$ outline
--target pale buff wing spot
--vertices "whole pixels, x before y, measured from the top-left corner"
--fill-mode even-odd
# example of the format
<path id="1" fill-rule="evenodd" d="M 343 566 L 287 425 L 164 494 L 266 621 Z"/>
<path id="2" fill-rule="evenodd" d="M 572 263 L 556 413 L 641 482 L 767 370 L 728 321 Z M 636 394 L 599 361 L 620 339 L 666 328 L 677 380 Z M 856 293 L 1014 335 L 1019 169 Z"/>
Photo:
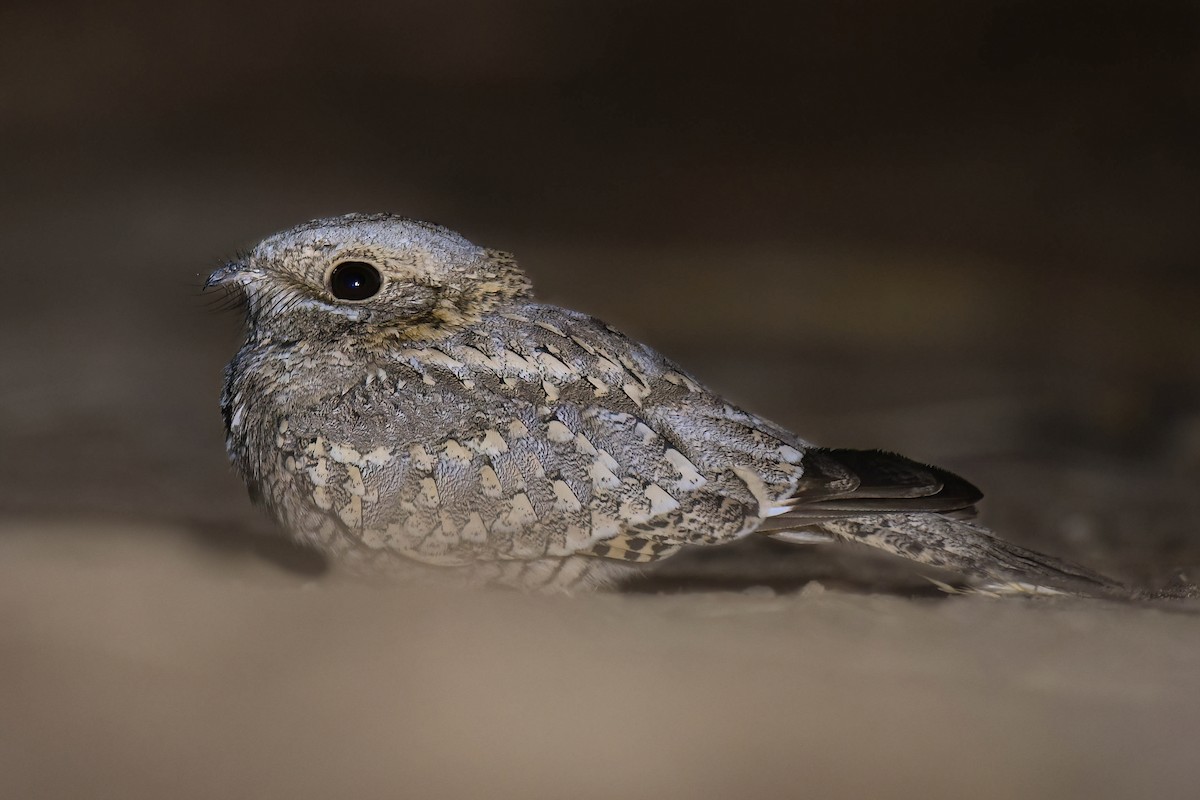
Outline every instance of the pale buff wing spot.
<path id="1" fill-rule="evenodd" d="M 482 451 L 490 456 L 494 456 L 508 452 L 508 446 L 501 434 L 497 431 L 493 429 L 489 429 L 485 434 L 481 444 Z"/>
<path id="2" fill-rule="evenodd" d="M 543 380 L 542 385 L 544 391 L 549 402 L 556 402 L 560 396 L 560 392 L 557 386 L 556 386 L 548 380 Z"/>
<path id="3" fill-rule="evenodd" d="M 591 538 L 592 532 L 590 527 L 585 527 L 583 520 L 572 519 L 567 525 L 564 534 L 564 541 L 561 547 L 556 550 L 555 555 L 566 555 L 584 546 Z M 585 515 L 588 519 L 590 522 L 590 515 Z"/>
<path id="4" fill-rule="evenodd" d="M 502 496 L 502 487 L 498 476 L 493 467 L 486 465 L 481 468 L 480 475 L 481 486 L 484 496 L 491 498 L 498 498 Z"/>
<path id="5" fill-rule="evenodd" d="M 440 529 L 443 535 L 451 540 L 451 544 L 459 539 L 458 525 L 454 515 L 450 509 L 443 507 L 438 511 L 438 518 L 440 522 Z"/>
<path id="6" fill-rule="evenodd" d="M 621 519 L 628 523 L 636 524 L 644 521 L 651 515 L 652 499 L 647 487 L 642 486 L 636 481 L 630 479 L 625 482 L 625 490 L 622 494 L 623 499 L 620 504 L 618 512 Z"/>
<path id="7" fill-rule="evenodd" d="M 530 376 L 540 374 L 537 364 L 527 359 L 512 349 L 506 348 L 503 352 L 504 362 L 505 368 L 515 371 L 521 374 Z"/>
<path id="8" fill-rule="evenodd" d="M 623 367 L 641 384 L 648 387 L 649 381 L 647 377 L 629 357 L 625 355 L 619 355 L 618 359 Z"/>
<path id="9" fill-rule="evenodd" d="M 362 454 L 358 452 L 355 448 L 349 445 L 334 443 L 329 446 L 329 455 L 335 462 L 346 464 L 357 464 L 362 462 Z"/>
<path id="10" fill-rule="evenodd" d="M 538 321 L 533 324 L 543 329 L 556 334 L 561 337 L 566 338 L 566 334 L 558 327 L 552 324 L 540 321 Z"/>
<path id="11" fill-rule="evenodd" d="M 499 316 L 509 320 L 522 323 L 528 323 L 531 321 L 528 317 L 515 313 L 503 313 Z"/>
<path id="12" fill-rule="evenodd" d="M 449 439 L 443 445 L 445 456 L 450 460 L 465 463 L 470 463 L 474 457 L 472 451 L 454 439 Z"/>
<path id="13" fill-rule="evenodd" d="M 436 386 L 436 380 L 428 373 L 424 373 L 422 376 L 422 381 L 427 385 L 432 386 Z"/>
<path id="14" fill-rule="evenodd" d="M 380 465 L 385 465 L 391 462 L 394 458 L 393 451 L 388 447 L 380 446 L 367 453 L 363 454 L 362 458 L 365 463 Z"/>
<path id="15" fill-rule="evenodd" d="M 329 477 L 328 462 L 327 458 L 319 458 L 315 465 L 306 469 L 307 474 L 311 483 L 317 487 L 323 487 L 327 485 Z"/>
<path id="16" fill-rule="evenodd" d="M 504 363 L 502 359 L 497 359 L 488 355 L 478 348 L 469 345 L 465 345 L 456 352 L 464 362 L 473 366 L 482 367 L 495 372 L 499 372 L 503 369 Z"/>
<path id="17" fill-rule="evenodd" d="M 614 472 L 619 471 L 619 464 L 606 450 L 600 449 L 596 451 L 597 459 L 608 469 Z"/>
<path id="18" fill-rule="evenodd" d="M 779 457 L 790 464 L 797 464 L 803 459 L 803 455 L 799 450 L 787 445 L 781 445 L 778 449 Z"/>
<path id="19" fill-rule="evenodd" d="M 587 376 L 587 380 L 593 387 L 595 397 L 602 397 L 610 392 L 610 387 L 602 380 L 593 376 Z"/>
<path id="20" fill-rule="evenodd" d="M 558 420 L 552 420 L 547 427 L 547 437 L 550 441 L 558 443 L 565 443 L 574 440 L 575 436 L 565 424 Z"/>
<path id="21" fill-rule="evenodd" d="M 332 508 L 332 500 L 329 495 L 327 488 L 323 485 L 318 485 L 313 490 L 312 495 L 314 502 L 318 508 L 327 511 Z"/>
<path id="22" fill-rule="evenodd" d="M 643 445 L 648 445 L 657 438 L 657 434 L 651 429 L 640 421 L 636 423 L 634 430 L 637 435 L 641 437 Z"/>
<path id="23" fill-rule="evenodd" d="M 681 453 L 670 447 L 665 453 L 665 458 L 678 473 L 682 476 L 675 486 L 679 491 L 692 491 L 704 485 L 707 481 L 699 472 L 695 465 Z"/>
<path id="24" fill-rule="evenodd" d="M 508 452 L 508 446 L 504 439 L 499 432 L 494 429 L 489 429 L 480 440 L 470 442 L 469 445 L 473 451 L 493 457 Z"/>
<path id="25" fill-rule="evenodd" d="M 417 503 L 427 508 L 432 508 L 437 507 L 440 503 L 440 495 L 435 481 L 432 477 L 421 478 L 420 485 L 420 491 L 417 496 Z"/>
<path id="26" fill-rule="evenodd" d="M 575 445 L 578 452 L 585 454 L 596 456 L 598 453 L 590 441 L 583 433 L 580 433 L 575 436 Z"/>
<path id="27" fill-rule="evenodd" d="M 553 490 L 556 496 L 555 509 L 561 511 L 578 512 L 582 507 L 578 498 L 568 485 L 563 480 L 555 480 L 553 483 Z"/>
<path id="28" fill-rule="evenodd" d="M 346 465 L 347 479 L 343 482 L 342 486 L 350 495 L 361 496 L 366 495 L 366 487 L 362 477 L 361 469 L 354 465 Z"/>
<path id="29" fill-rule="evenodd" d="M 524 438 L 529 434 L 528 428 L 519 420 L 514 420 L 508 425 L 509 439 L 514 440 Z"/>
<path id="30" fill-rule="evenodd" d="M 623 385 L 623 391 L 638 407 L 642 407 L 644 398 L 650 392 L 640 384 L 632 382 L 628 382 Z"/>
<path id="31" fill-rule="evenodd" d="M 475 512 L 471 512 L 467 522 L 460 532 L 460 538 L 464 541 L 472 543 L 481 544 L 487 542 L 488 530 L 479 513 Z"/>
<path id="32" fill-rule="evenodd" d="M 664 374 L 664 379 L 673 384 L 680 386 L 686 387 L 688 391 L 693 393 L 701 391 L 701 387 L 694 381 L 682 374 L 674 371 L 671 371 Z"/>
<path id="33" fill-rule="evenodd" d="M 527 494 L 523 492 L 519 492 L 510 499 L 506 504 L 508 508 L 500 517 L 493 526 L 493 531 L 499 533 L 514 533 L 522 530 L 532 525 L 539 520 Z"/>
<path id="34" fill-rule="evenodd" d="M 289 419 L 285 417 L 278 422 L 278 431 L 281 435 L 288 431 L 290 424 Z"/>
<path id="35" fill-rule="evenodd" d="M 569 338 L 577 345 L 586 352 L 592 355 L 596 354 L 595 348 L 589 343 L 583 339 L 575 335 L 571 335 Z"/>
<path id="36" fill-rule="evenodd" d="M 589 466 L 589 473 L 596 491 L 598 492 L 616 489 L 622 485 L 620 480 L 603 460 L 598 458 Z"/>
<path id="37" fill-rule="evenodd" d="M 439 349 L 428 348 L 414 349 L 404 350 L 399 353 L 400 357 L 414 362 L 418 364 L 433 364 L 445 367 L 452 370 L 464 368 L 464 364 Z"/>
<path id="38" fill-rule="evenodd" d="M 437 461 L 427 451 L 423 445 L 417 444 L 410 447 L 409 451 L 413 466 L 418 470 L 426 472 L 431 471 Z"/>
<path id="39" fill-rule="evenodd" d="M 537 356 L 538 361 L 549 379 L 561 381 L 565 381 L 574 376 L 574 371 L 563 362 L 551 354 L 544 352 L 539 352 Z"/>
<path id="40" fill-rule="evenodd" d="M 645 494 L 650 503 L 650 512 L 651 516 L 658 516 L 669 512 L 679 508 L 679 502 L 659 486 L 656 484 L 651 484 L 645 490 Z"/>
<path id="41" fill-rule="evenodd" d="M 741 466 L 733 466 L 732 470 L 746 485 L 758 504 L 758 513 L 762 515 L 767 513 L 775 504 L 769 494 L 765 483 L 759 475 L 748 468 Z"/>

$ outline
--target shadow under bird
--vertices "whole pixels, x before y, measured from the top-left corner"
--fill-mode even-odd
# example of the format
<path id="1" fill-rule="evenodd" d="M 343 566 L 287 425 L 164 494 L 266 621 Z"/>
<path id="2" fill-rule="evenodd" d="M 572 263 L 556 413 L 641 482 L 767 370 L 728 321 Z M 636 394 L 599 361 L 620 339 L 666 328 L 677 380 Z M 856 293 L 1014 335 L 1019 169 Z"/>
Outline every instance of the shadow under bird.
<path id="1" fill-rule="evenodd" d="M 1116 583 L 1071 564 L 1007 543 L 969 520 L 981 493 L 950 472 L 886 452 L 821 448 L 724 400 L 678 365 L 591 316 L 534 301 L 529 281 L 508 253 L 479 247 L 444 227 L 392 215 L 356 214 L 308 222 L 263 240 L 245 256 L 215 271 L 206 283 L 243 294 L 248 317 L 247 339 L 228 366 L 222 401 L 229 457 L 253 496 L 299 542 L 353 568 L 563 592 L 614 583 L 642 565 L 669 557 L 685 547 L 719 545 L 758 534 L 790 542 L 857 542 L 962 574 L 983 591 L 1100 594 L 1121 589 Z"/>

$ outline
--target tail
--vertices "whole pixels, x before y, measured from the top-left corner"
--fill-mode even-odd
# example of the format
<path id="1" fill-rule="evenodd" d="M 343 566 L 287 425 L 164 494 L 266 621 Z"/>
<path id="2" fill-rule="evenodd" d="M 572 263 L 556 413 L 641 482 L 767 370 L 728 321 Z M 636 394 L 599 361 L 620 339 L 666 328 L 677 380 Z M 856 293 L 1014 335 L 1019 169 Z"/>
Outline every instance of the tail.
<path id="1" fill-rule="evenodd" d="M 896 513 L 829 521 L 819 525 L 820 529 L 842 541 L 864 544 L 925 564 L 953 571 L 977 580 L 979 591 L 1002 594 L 1066 594 L 1090 596 L 1129 595 L 1128 590 L 1117 582 L 1073 564 L 1014 545 L 996 537 L 980 526 L 939 514 L 923 513 Z"/>
<path id="2" fill-rule="evenodd" d="M 823 449 L 805 452 L 805 475 L 795 493 L 781 504 L 760 531 L 781 540 L 794 542 L 843 541 L 868 545 L 922 563 L 957 572 L 977 580 L 982 591 L 1004 593 L 1109 595 L 1129 593 L 1121 584 L 1070 563 L 1005 542 L 982 527 L 968 522 L 982 494 L 973 485 L 952 473 L 885 452 Z"/>

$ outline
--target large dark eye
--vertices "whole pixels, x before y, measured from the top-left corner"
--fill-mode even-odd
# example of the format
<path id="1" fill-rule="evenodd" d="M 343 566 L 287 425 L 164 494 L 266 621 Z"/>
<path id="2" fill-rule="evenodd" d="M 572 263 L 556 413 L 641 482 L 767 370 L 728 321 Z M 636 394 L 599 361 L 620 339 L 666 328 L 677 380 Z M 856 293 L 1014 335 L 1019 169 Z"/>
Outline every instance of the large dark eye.
<path id="1" fill-rule="evenodd" d="M 382 285 L 382 277 L 378 269 L 369 263 L 357 261 L 347 261 L 335 265 L 329 276 L 329 288 L 335 298 L 348 301 L 360 301 L 368 299 L 378 293 Z"/>

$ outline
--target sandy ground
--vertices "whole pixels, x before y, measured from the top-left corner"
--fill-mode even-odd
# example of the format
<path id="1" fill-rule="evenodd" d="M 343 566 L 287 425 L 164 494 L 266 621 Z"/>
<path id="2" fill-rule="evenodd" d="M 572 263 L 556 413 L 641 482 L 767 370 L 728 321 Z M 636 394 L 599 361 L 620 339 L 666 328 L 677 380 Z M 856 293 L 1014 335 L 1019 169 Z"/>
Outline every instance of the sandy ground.
<path id="1" fill-rule="evenodd" d="M 1194 739 L 1200 707 L 1200 647 L 1195 634 L 1200 607 L 1194 601 L 1135 606 L 1083 601 L 1000 601 L 983 598 L 921 599 L 824 591 L 816 584 L 786 596 L 765 591 L 544 599 L 505 593 L 420 592 L 305 581 L 252 560 L 199 548 L 184 531 L 123 525 L 64 530 L 32 523 L 8 527 L 0 538 L 0 647 L 4 660 L 1 794 L 6 797 L 359 797 L 980 797 L 1188 797 L 1198 789 Z"/>

